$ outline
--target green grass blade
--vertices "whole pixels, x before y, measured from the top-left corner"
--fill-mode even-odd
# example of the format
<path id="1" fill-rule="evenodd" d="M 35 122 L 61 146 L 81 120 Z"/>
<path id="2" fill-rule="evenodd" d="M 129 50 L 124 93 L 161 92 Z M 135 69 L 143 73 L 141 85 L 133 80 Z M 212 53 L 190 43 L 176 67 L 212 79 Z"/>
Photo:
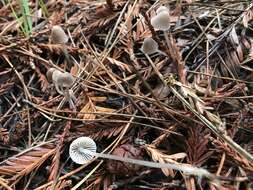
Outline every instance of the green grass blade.
<path id="1" fill-rule="evenodd" d="M 39 0 L 39 6 L 41 7 L 44 17 L 48 17 L 49 14 L 46 6 L 43 0 Z"/>
<path id="2" fill-rule="evenodd" d="M 24 34 L 25 34 L 25 30 L 22 25 L 22 23 L 16 12 L 13 7 L 10 1 L 11 0 L 8 0 L 8 3 L 11 9 L 13 15 L 19 24 L 21 29 Z"/>
<path id="3" fill-rule="evenodd" d="M 21 0 L 21 8 L 23 20 L 24 27 L 26 35 L 27 36 L 29 36 L 32 32 L 32 22 L 29 6 L 29 1 L 27 0 Z"/>

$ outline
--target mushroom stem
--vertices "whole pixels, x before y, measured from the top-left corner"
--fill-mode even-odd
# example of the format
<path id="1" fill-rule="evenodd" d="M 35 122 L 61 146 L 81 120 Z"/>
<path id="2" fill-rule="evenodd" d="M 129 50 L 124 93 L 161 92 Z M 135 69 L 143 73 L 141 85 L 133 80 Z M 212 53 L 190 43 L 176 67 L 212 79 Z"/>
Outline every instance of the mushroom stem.
<path id="1" fill-rule="evenodd" d="M 55 88 L 57 92 L 61 95 L 64 95 L 64 93 L 61 86 L 57 83 L 55 83 Z"/>
<path id="2" fill-rule="evenodd" d="M 148 167 L 157 168 L 165 168 L 177 170 L 185 173 L 186 174 L 202 177 L 204 176 L 210 179 L 214 179 L 217 177 L 206 170 L 202 168 L 199 168 L 190 166 L 183 164 L 182 165 L 170 163 L 160 163 L 148 161 L 141 160 L 124 157 L 119 156 L 115 155 L 92 152 L 92 151 L 79 147 L 79 151 L 83 153 L 82 155 L 88 158 L 89 156 L 93 156 L 102 158 L 115 160 L 117 161 L 128 162 L 128 163 L 140 165 Z"/>
<path id="3" fill-rule="evenodd" d="M 162 83 L 164 79 L 163 80 L 164 77 L 163 76 L 157 68 L 153 62 L 150 58 L 148 54 L 145 54 L 145 55 L 152 67 L 155 72 L 158 76 L 160 79 Z"/>
<path id="4" fill-rule="evenodd" d="M 69 91 L 70 91 L 69 89 L 66 96 L 65 96 L 69 103 L 70 110 L 71 109 L 75 111 L 76 109 L 75 103 L 73 102 L 76 102 L 76 97 L 75 96 L 70 94 Z"/>
<path id="5" fill-rule="evenodd" d="M 162 51 L 158 49 L 157 52 L 162 55 L 167 56 L 167 54 Z"/>
<path id="6" fill-rule="evenodd" d="M 74 102 L 78 101 L 77 100 L 77 99 L 74 94 L 73 90 L 69 89 L 69 96 L 73 101 Z"/>
<path id="7" fill-rule="evenodd" d="M 71 109 L 76 110 L 75 102 L 77 101 L 77 100 L 72 90 L 70 89 L 65 89 L 67 90 L 63 91 L 63 94 L 67 101 L 68 101 L 70 108 Z"/>
<path id="8" fill-rule="evenodd" d="M 158 49 L 157 48 L 156 53 L 166 56 L 168 55 L 162 51 Z M 148 56 L 150 56 L 142 50 L 141 51 L 142 53 Z"/>
<path id="9" fill-rule="evenodd" d="M 68 64 L 71 64 L 70 54 L 68 52 L 67 47 L 64 43 L 62 49 L 63 54 L 66 59 Z"/>
<path id="10" fill-rule="evenodd" d="M 62 86 L 57 83 L 55 83 L 55 86 L 56 90 L 59 94 L 64 96 L 67 100 L 71 109 L 76 110 L 76 107 L 74 103 L 75 102 L 77 101 L 76 97 L 74 95 L 73 91 L 71 89 L 67 89 L 64 91 L 62 87 Z"/>

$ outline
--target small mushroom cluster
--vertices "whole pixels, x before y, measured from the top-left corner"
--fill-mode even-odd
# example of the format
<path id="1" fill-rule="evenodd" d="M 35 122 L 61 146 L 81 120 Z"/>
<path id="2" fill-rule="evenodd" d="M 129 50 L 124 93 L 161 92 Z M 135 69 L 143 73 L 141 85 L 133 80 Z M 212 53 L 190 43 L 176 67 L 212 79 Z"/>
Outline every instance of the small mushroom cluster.
<path id="1" fill-rule="evenodd" d="M 157 14 L 153 17 L 151 19 L 151 24 L 154 28 L 154 29 L 163 31 L 164 33 L 169 30 L 170 26 L 170 16 L 168 7 L 162 6 L 158 8 L 156 12 Z M 142 45 L 141 50 L 143 53 L 149 55 L 155 53 L 159 53 L 166 56 L 166 54 L 158 49 L 159 48 L 158 44 L 155 40 L 150 37 L 146 38 L 145 38 Z"/>
<path id="2" fill-rule="evenodd" d="M 70 73 L 66 72 L 62 72 L 54 68 L 50 68 L 46 73 L 48 81 L 53 83 L 57 92 L 62 95 L 68 100 L 71 107 L 74 108 L 74 102 L 76 102 L 76 99 L 72 90 L 70 89 L 73 84 L 75 79 L 74 78 Z"/>
<path id="3" fill-rule="evenodd" d="M 158 14 L 156 15 L 155 16 L 151 18 L 151 24 L 156 30 L 160 30 L 165 31 L 169 30 L 170 26 L 170 18 L 169 9 L 167 7 L 163 6 L 162 6 L 158 8 L 156 12 Z"/>

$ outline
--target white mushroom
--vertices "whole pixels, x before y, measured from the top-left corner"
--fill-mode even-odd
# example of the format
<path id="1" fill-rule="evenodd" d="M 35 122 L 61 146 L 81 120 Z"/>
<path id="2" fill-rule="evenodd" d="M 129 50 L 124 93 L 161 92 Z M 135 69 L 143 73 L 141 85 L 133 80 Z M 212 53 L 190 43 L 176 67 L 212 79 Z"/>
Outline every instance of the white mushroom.
<path id="1" fill-rule="evenodd" d="M 161 12 L 152 18 L 151 19 L 151 24 L 155 29 L 165 31 L 169 29 L 170 28 L 169 13 L 168 13 L 164 11 Z"/>
<path id="2" fill-rule="evenodd" d="M 53 82 L 55 85 L 57 78 L 58 80 L 59 75 L 63 73 L 62 72 L 54 68 L 49 68 L 46 74 L 47 78 L 49 82 Z"/>
<path id="3" fill-rule="evenodd" d="M 161 7 L 157 9 L 157 15 L 155 15 L 155 16 L 151 18 L 151 24 L 156 30 L 160 30 L 165 31 L 169 30 L 170 26 L 170 18 L 169 9 L 167 7 L 161 6 Z"/>
<path id="4" fill-rule="evenodd" d="M 71 143 L 69 150 L 69 153 L 70 157 L 75 163 L 80 164 L 84 164 L 86 163 L 93 158 L 93 155 L 90 154 L 90 152 L 96 152 L 96 144 L 91 138 L 87 137 L 80 137 L 76 139 Z"/>
<path id="5" fill-rule="evenodd" d="M 158 168 L 167 168 L 177 170 L 185 173 L 191 175 L 195 175 L 199 177 L 203 177 L 204 176 L 213 180 L 216 176 L 210 173 L 206 170 L 201 168 L 193 167 L 187 164 L 175 163 L 163 163 L 147 161 L 135 159 L 108 154 L 98 153 L 96 153 L 96 148 L 97 150 L 96 144 L 91 138 L 87 137 L 79 137 L 72 142 L 69 149 L 69 154 L 72 161 L 78 164 L 84 164 L 91 160 L 94 156 L 103 158 L 108 159 L 120 161 L 149 167 Z"/>
<path id="6" fill-rule="evenodd" d="M 65 97 L 68 101 L 70 106 L 70 108 L 75 110 L 76 108 L 74 103 L 76 102 L 76 96 L 75 98 L 73 91 L 69 88 L 73 85 L 74 81 L 74 78 L 70 73 L 66 72 L 62 73 L 56 73 L 55 76 L 56 76 L 54 80 L 54 72 L 53 75 L 53 81 L 55 81 L 55 87 L 58 93 L 65 96 Z"/>
<path id="7" fill-rule="evenodd" d="M 158 14 L 163 11 L 165 11 L 169 13 L 169 8 L 168 8 L 165 6 L 160 6 L 156 11 L 157 15 Z"/>
<path id="8" fill-rule="evenodd" d="M 51 39 L 52 43 L 59 44 L 64 44 L 68 42 L 68 37 L 64 31 L 61 26 L 57 25 L 56 25 L 52 27 L 51 34 Z"/>
<path id="9" fill-rule="evenodd" d="M 154 28 L 154 29 L 158 30 L 162 30 L 164 34 L 165 39 L 167 44 L 169 45 L 169 40 L 168 36 L 166 32 L 169 30 L 170 26 L 170 19 L 169 8 L 165 7 L 166 6 L 162 6 L 158 8 L 156 12 L 158 14 L 156 15 L 155 16 L 151 18 L 151 24 Z"/>

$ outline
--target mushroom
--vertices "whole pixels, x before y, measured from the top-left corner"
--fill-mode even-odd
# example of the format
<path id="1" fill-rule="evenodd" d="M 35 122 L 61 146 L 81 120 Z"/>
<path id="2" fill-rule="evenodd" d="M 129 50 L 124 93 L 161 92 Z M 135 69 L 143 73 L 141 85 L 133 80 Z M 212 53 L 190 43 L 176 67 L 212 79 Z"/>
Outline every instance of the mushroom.
<path id="1" fill-rule="evenodd" d="M 163 163 L 147 161 L 118 156 L 109 154 L 97 153 L 96 150 L 97 149 L 96 144 L 90 137 L 79 137 L 72 142 L 69 149 L 69 154 L 72 161 L 78 164 L 85 164 L 91 160 L 92 158 L 97 157 L 125 162 L 129 162 L 128 163 L 140 165 L 148 167 L 157 168 L 167 168 L 177 170 L 185 173 L 190 175 L 194 175 L 199 177 L 203 177 L 204 176 L 213 180 L 216 176 L 210 173 L 206 170 L 201 168 L 193 167 L 189 165 L 185 164 L 173 163 Z"/>
<path id="2" fill-rule="evenodd" d="M 146 38 L 145 38 L 142 45 L 141 50 L 143 53 L 149 55 L 154 53 L 158 53 L 162 54 L 166 56 L 166 54 L 158 49 L 158 43 L 150 37 Z"/>
<path id="3" fill-rule="evenodd" d="M 163 6 L 162 6 L 158 8 L 156 12 L 157 12 L 157 16 L 156 14 L 155 16 L 151 18 L 151 24 L 156 30 L 160 30 L 165 31 L 169 30 L 170 26 L 170 18 L 169 9 L 167 7 Z"/>
<path id="4" fill-rule="evenodd" d="M 56 74 L 54 71 L 53 75 L 53 79 L 55 86 L 56 89 L 59 94 L 64 95 L 64 97 L 68 100 L 70 108 L 76 110 L 74 109 L 76 108 L 74 103 L 77 100 L 72 90 L 70 89 L 74 82 L 74 78 L 71 74 L 67 72 L 61 73 L 62 72 L 58 73 L 58 71 Z M 55 75 L 54 74 L 55 73 Z"/>
<path id="5" fill-rule="evenodd" d="M 167 56 L 166 54 L 158 49 L 158 45 L 156 41 L 151 38 L 145 38 L 142 45 L 141 50 L 144 54 L 148 60 L 155 72 L 159 73 L 159 72 L 156 67 L 154 63 L 152 61 L 149 56 L 149 54 L 158 53 L 162 54 L 163 55 Z M 161 75 L 160 77 L 162 77 Z"/>
<path id="6" fill-rule="evenodd" d="M 61 26 L 57 25 L 56 25 L 52 27 L 51 34 L 51 39 L 52 43 L 57 44 L 66 44 L 68 41 L 68 37 Z"/>
<path id="7" fill-rule="evenodd" d="M 158 14 L 151 18 L 151 24 L 154 28 L 154 29 L 158 30 L 162 30 L 164 34 L 164 36 L 166 40 L 167 45 L 169 46 L 169 39 L 167 33 L 167 32 L 170 28 L 170 19 L 169 8 L 168 8 L 164 6 L 160 6 L 156 12 Z"/>
<path id="8" fill-rule="evenodd" d="M 77 100 L 72 90 L 70 89 L 73 84 L 75 79 L 74 78 L 70 73 L 66 72 L 62 72 L 54 68 L 50 68 L 47 72 L 47 77 L 50 82 L 52 81 L 54 85 L 57 92 L 65 97 L 68 101 L 71 108 L 75 109 L 75 104 L 73 103 Z"/>
<path id="9" fill-rule="evenodd" d="M 69 150 L 69 153 L 70 157 L 75 163 L 80 164 L 84 164 L 91 160 L 93 157 L 94 156 L 90 153 L 92 152 L 92 153 L 96 152 L 97 146 L 96 148 L 96 143 L 89 137 L 80 137 L 76 139 L 71 143 Z"/>
<path id="10" fill-rule="evenodd" d="M 65 91 L 65 89 L 69 90 L 69 88 L 73 85 L 74 81 L 74 77 L 69 73 L 67 72 L 61 73 L 63 72 L 54 72 L 52 78 L 55 83 L 57 91 L 61 94 L 61 93 Z"/>
<path id="11" fill-rule="evenodd" d="M 46 74 L 47 78 L 49 82 L 52 82 L 52 76 L 55 70 L 56 72 L 56 69 L 55 68 L 51 68 L 49 69 L 48 70 Z"/>
<path id="12" fill-rule="evenodd" d="M 163 11 L 169 12 L 169 8 L 168 8 L 165 6 L 160 6 L 156 11 L 157 15 L 158 14 Z"/>
<path id="13" fill-rule="evenodd" d="M 57 25 L 56 25 L 52 27 L 51 32 L 51 42 L 54 44 L 61 44 L 62 46 L 62 51 L 64 55 L 68 62 L 70 62 L 70 58 L 66 45 L 67 41 L 68 43 L 68 38 L 67 34 L 66 34 L 61 26 Z"/>
<path id="14" fill-rule="evenodd" d="M 61 73 L 62 75 L 62 72 L 54 68 L 50 68 L 50 70 L 49 68 L 46 74 L 47 78 L 49 82 L 53 82 L 54 85 L 57 86 L 56 81 L 58 78 Z M 59 94 L 63 94 L 61 91 L 60 92 L 58 86 L 57 89 L 56 89 Z"/>
<path id="15" fill-rule="evenodd" d="M 141 49 L 144 53 L 148 54 L 152 54 L 157 52 L 158 50 L 158 45 L 156 41 L 149 37 L 150 38 L 145 38 L 142 45 Z"/>
<path id="16" fill-rule="evenodd" d="M 62 73 L 62 72 L 56 69 L 52 72 L 52 82 L 56 85 L 57 82 L 56 82 L 58 78 Z M 62 94 L 61 92 L 60 94 Z"/>

